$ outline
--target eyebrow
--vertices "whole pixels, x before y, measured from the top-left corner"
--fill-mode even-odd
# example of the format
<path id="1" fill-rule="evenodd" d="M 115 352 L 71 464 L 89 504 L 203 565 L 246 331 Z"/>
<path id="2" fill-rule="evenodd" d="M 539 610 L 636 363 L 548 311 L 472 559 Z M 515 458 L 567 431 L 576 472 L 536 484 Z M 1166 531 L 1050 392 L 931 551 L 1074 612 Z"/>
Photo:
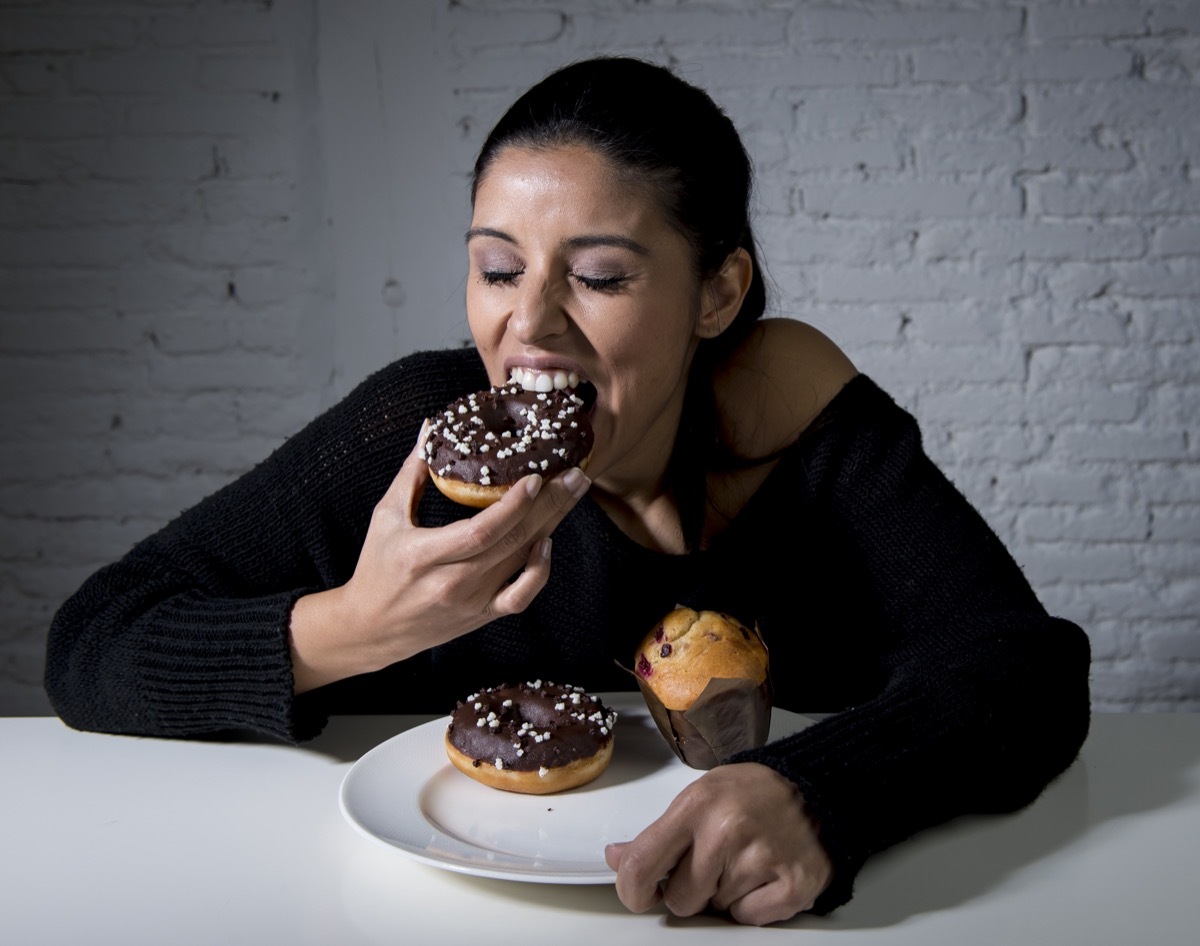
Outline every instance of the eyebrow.
<path id="1" fill-rule="evenodd" d="M 563 246 L 570 248 L 585 248 L 593 246 L 613 246 L 626 249 L 639 255 L 648 256 L 651 252 L 643 244 L 624 236 L 613 234 L 587 234 L 564 239 Z M 518 246 L 518 241 L 512 236 L 504 231 L 488 227 L 473 227 L 466 232 L 465 238 L 467 242 L 477 237 L 492 237 Z"/>

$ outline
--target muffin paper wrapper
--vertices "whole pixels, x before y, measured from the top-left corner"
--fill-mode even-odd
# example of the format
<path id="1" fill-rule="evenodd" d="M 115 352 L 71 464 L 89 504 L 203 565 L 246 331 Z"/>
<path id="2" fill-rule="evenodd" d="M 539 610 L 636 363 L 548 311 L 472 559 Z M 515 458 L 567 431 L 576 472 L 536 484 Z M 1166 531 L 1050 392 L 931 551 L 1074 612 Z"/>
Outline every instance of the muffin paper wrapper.
<path id="1" fill-rule="evenodd" d="M 648 708 L 665 740 L 684 763 L 693 768 L 710 770 L 740 751 L 759 747 L 766 742 L 770 724 L 772 701 L 769 674 L 760 685 L 745 679 L 714 678 L 710 680 L 691 708 L 684 710 L 668 710 L 640 677 L 634 674 Z"/>

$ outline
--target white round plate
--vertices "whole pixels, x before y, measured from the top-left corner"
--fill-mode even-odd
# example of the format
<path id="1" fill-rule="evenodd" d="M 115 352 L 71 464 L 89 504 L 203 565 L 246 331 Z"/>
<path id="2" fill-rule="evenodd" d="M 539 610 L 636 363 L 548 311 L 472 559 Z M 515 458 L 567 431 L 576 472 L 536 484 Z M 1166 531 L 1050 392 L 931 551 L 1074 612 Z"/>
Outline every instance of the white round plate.
<path id="1" fill-rule="evenodd" d="M 605 704 L 618 711 L 612 760 L 607 770 L 593 782 L 566 792 L 547 795 L 525 795 L 495 790 L 471 779 L 448 763 L 443 742 L 448 719 L 435 720 L 402 733 L 371 749 L 354 764 L 340 786 L 340 808 L 347 821 L 365 836 L 426 864 L 471 875 L 521 881 L 566 884 L 611 884 L 615 876 L 603 859 L 607 843 L 630 840 L 661 814 L 677 793 L 703 773 L 681 763 L 663 740 L 638 693 L 602 694 Z M 791 717 L 790 732 L 808 721 L 776 710 L 776 716 Z"/>

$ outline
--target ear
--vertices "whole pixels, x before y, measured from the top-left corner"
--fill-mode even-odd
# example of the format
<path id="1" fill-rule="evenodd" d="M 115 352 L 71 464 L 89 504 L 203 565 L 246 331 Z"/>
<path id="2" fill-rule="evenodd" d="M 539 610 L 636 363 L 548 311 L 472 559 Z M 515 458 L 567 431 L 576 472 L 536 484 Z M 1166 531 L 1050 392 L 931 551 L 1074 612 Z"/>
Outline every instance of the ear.
<path id="1" fill-rule="evenodd" d="M 753 275 L 753 263 L 746 249 L 739 247 L 728 256 L 719 271 L 704 283 L 701 290 L 702 311 L 697 328 L 697 336 L 703 339 L 715 338 L 728 328 L 737 314 L 748 291 Z"/>

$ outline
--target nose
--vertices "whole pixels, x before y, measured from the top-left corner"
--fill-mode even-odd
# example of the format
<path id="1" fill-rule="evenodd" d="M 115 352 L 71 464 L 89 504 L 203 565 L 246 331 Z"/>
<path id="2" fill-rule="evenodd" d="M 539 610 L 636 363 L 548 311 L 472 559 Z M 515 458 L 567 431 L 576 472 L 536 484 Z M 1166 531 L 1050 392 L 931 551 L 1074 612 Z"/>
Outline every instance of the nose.
<path id="1" fill-rule="evenodd" d="M 530 278 L 532 274 L 527 272 L 518 291 L 509 321 L 509 329 L 518 340 L 526 344 L 532 344 L 565 332 L 569 323 L 569 317 L 556 293 L 554 285 L 550 279 L 543 277 Z"/>

